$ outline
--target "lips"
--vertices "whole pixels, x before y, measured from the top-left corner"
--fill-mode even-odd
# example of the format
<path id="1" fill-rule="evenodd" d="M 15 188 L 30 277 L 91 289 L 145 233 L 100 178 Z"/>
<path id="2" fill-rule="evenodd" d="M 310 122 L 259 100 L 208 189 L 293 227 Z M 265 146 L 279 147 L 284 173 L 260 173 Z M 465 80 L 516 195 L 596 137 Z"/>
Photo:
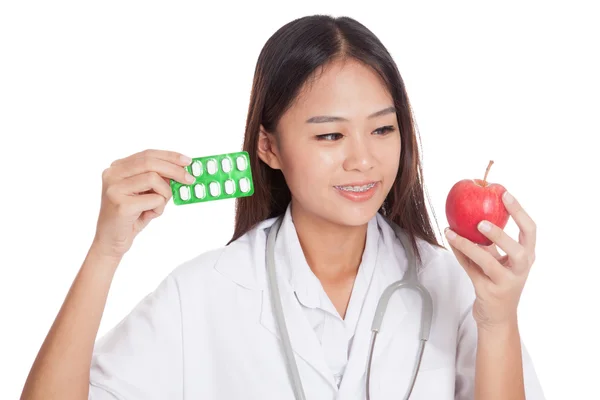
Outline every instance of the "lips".
<path id="1" fill-rule="evenodd" d="M 379 182 L 372 182 L 356 182 L 348 184 L 335 186 L 334 187 L 339 194 L 343 197 L 354 202 L 364 202 L 370 200 L 374 196 L 377 191 L 379 187 Z"/>

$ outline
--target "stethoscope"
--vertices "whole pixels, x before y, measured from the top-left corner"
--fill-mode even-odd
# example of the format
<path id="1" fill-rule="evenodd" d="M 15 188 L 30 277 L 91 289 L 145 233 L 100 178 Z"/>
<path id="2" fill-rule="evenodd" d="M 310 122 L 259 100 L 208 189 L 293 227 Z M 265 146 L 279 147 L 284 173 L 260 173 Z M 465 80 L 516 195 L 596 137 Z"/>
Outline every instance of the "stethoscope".
<path id="1" fill-rule="evenodd" d="M 372 325 L 372 337 L 367 368 L 366 389 L 366 399 L 370 400 L 370 379 L 372 358 L 376 339 L 390 298 L 395 291 L 403 288 L 416 289 L 421 298 L 421 313 L 420 344 L 408 390 L 404 400 L 409 399 L 417 377 L 426 342 L 429 338 L 432 319 L 432 299 L 427 289 L 418 282 L 417 271 L 417 262 L 407 234 L 393 221 L 386 219 L 401 242 L 407 255 L 408 263 L 407 269 L 402 279 L 389 285 L 385 290 L 379 300 Z M 284 353 L 296 400 L 302 400 L 306 399 L 291 344 L 284 317 L 276 275 L 274 249 L 275 241 L 284 216 L 280 216 L 273 224 L 268 234 L 266 247 L 267 265 L 267 273 L 276 322 L 281 335 Z"/>

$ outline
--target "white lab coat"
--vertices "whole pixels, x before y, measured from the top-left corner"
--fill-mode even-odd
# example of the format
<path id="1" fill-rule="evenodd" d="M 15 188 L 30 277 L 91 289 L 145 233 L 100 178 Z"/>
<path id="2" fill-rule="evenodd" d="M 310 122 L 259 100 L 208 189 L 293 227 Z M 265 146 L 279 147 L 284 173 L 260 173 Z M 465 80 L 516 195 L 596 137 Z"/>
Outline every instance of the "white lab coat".
<path id="1" fill-rule="evenodd" d="M 270 300 L 265 269 L 266 236 L 274 218 L 263 222 L 231 245 L 207 252 L 179 266 L 121 322 L 96 343 L 90 374 L 90 400 L 202 399 L 294 400 Z M 460 400 L 473 399 L 477 329 L 471 313 L 474 294 L 472 283 L 452 253 L 420 241 L 424 264 L 419 276 L 420 281 L 431 293 L 434 309 L 432 327 L 411 399 Z M 286 254 L 285 241 L 278 239 L 275 253 L 284 314 L 307 400 L 364 400 L 367 362 L 374 311 L 381 294 L 390 283 L 402 278 L 407 262 L 402 246 L 387 223 L 378 215 L 369 223 L 377 226 L 378 238 L 375 252 L 376 268 L 388 267 L 384 274 L 374 274 L 358 321 L 350 355 L 340 387 L 325 360 L 322 348 L 302 309 L 285 273 Z M 371 399 L 402 399 L 407 389 L 417 353 L 421 301 L 414 291 L 403 290 L 392 297 L 375 347 L 371 381 Z M 545 400 L 544 396 L 526 347 L 522 345 L 527 400 Z M 290 223 L 289 206 L 281 231 Z"/>

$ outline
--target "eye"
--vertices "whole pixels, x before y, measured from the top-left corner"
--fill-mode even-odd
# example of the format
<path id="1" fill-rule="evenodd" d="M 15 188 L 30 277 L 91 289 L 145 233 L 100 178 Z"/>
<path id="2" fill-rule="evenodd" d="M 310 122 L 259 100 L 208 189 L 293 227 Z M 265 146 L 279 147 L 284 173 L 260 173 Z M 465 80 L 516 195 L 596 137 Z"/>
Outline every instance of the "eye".
<path id="1" fill-rule="evenodd" d="M 342 134 L 338 133 L 328 133 L 330 134 L 325 134 L 317 135 L 317 140 L 332 141 L 339 139 L 342 137 Z"/>
<path id="2" fill-rule="evenodd" d="M 391 125 L 382 127 L 380 127 L 373 132 L 379 135 L 384 135 L 391 132 L 395 131 L 395 127 Z"/>

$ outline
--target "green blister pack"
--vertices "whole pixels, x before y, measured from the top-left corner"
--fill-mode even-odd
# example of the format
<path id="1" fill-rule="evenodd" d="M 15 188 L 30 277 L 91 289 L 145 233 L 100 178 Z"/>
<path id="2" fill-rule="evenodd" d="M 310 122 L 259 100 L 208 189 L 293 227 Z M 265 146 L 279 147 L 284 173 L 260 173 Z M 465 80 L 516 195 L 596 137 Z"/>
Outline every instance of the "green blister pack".
<path id="1" fill-rule="evenodd" d="M 195 179 L 195 183 L 185 184 L 174 180 L 170 181 L 174 204 L 179 205 L 250 196 L 254 193 L 254 187 L 249 157 L 246 151 L 193 158 L 191 164 L 184 167 Z"/>

